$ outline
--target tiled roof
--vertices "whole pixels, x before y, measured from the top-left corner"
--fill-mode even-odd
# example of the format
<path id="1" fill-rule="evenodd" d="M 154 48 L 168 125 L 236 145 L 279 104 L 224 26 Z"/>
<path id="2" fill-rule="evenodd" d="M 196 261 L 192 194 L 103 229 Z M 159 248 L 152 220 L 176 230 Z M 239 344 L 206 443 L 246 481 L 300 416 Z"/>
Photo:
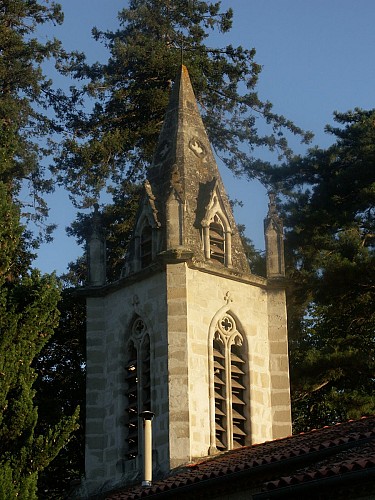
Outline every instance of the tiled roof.
<path id="1" fill-rule="evenodd" d="M 215 485 L 235 482 L 237 486 L 241 481 L 249 490 L 253 489 L 253 498 L 264 499 L 281 495 L 284 488 L 291 489 L 308 483 L 310 487 L 319 482 L 327 482 L 339 477 L 341 481 L 352 478 L 359 473 L 371 475 L 375 482 L 375 416 L 372 416 L 300 434 L 277 440 L 242 448 L 201 460 L 171 472 L 168 477 L 154 481 L 151 487 L 135 486 L 111 493 L 103 497 L 108 500 L 135 500 L 147 497 L 185 497 L 189 490 L 198 499 L 208 486 L 211 490 Z"/>

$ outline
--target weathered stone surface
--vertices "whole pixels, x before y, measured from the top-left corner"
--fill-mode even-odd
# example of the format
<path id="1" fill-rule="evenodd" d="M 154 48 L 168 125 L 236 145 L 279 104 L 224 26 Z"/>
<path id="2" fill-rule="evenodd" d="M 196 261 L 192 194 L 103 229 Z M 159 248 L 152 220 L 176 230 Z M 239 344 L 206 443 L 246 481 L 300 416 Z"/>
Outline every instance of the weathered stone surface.
<path id="1" fill-rule="evenodd" d="M 129 360 L 129 341 L 142 334 L 132 330 L 141 318 L 149 335 L 150 351 L 151 409 L 155 414 L 153 422 L 153 440 L 155 468 L 164 471 L 208 454 L 212 449 L 215 430 L 213 383 L 213 337 L 220 321 L 226 314 L 233 318 L 240 333 L 244 358 L 245 414 L 249 432 L 246 444 L 258 443 L 291 434 L 291 428 L 285 294 L 280 282 L 283 272 L 283 260 L 278 254 L 282 245 L 279 222 L 273 211 L 267 216 L 268 247 L 274 245 L 268 260 L 268 270 L 273 279 L 278 279 L 277 285 L 250 274 L 231 211 L 196 103 L 187 72 L 184 68 L 175 86 L 146 189 L 147 195 L 140 210 L 140 217 L 150 217 L 156 246 L 153 250 L 154 263 L 147 269 L 137 268 L 135 242 L 128 268 L 120 282 L 101 288 L 100 295 L 87 298 L 87 380 L 86 475 L 88 488 L 93 490 L 107 482 L 115 483 L 140 476 L 141 457 L 129 460 L 126 449 L 127 397 L 126 367 Z M 231 265 L 213 265 L 204 253 L 202 221 L 211 202 L 225 212 L 231 231 Z M 140 448 L 143 440 L 140 424 L 138 435 Z"/>

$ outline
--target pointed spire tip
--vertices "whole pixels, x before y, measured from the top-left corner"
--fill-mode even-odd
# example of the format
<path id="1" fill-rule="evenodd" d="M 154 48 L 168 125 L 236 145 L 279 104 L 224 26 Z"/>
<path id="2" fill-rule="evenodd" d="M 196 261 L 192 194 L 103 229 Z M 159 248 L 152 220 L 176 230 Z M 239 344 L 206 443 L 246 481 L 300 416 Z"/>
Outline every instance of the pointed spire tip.
<path id="1" fill-rule="evenodd" d="M 181 74 L 182 78 L 188 78 L 188 79 L 190 78 L 189 75 L 188 69 L 186 65 L 182 64 L 181 65 Z"/>

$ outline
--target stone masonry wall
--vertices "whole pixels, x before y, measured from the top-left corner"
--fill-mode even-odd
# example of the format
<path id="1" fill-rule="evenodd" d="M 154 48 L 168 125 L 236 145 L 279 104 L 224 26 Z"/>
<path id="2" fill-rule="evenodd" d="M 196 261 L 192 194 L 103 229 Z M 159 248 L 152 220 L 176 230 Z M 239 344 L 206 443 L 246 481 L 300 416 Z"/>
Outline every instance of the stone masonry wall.
<path id="1" fill-rule="evenodd" d="M 275 287 L 268 291 L 269 338 L 270 358 L 271 390 L 272 420 L 272 439 L 276 439 L 290 435 L 292 434 L 291 419 L 290 387 L 287 330 L 286 299 L 284 289 Z"/>
<path id="2" fill-rule="evenodd" d="M 210 434 L 209 367 L 208 353 L 209 333 L 223 314 L 227 312 L 234 316 L 238 326 L 246 339 L 249 358 L 248 362 L 249 368 L 246 384 L 249 388 L 247 396 L 250 401 L 251 439 L 248 444 L 262 442 L 272 438 L 273 427 L 271 401 L 270 354 L 268 340 L 268 314 L 267 293 L 264 287 L 237 281 L 196 270 L 188 269 L 187 274 L 188 295 L 189 357 L 190 426 L 191 448 L 191 457 L 207 456 L 210 444 L 209 439 Z"/>
<path id="3" fill-rule="evenodd" d="M 166 340 L 166 290 L 164 274 L 157 274 L 102 297 L 87 299 L 87 375 L 86 440 L 86 490 L 91 491 L 108 481 L 113 484 L 120 483 L 126 478 L 131 479 L 137 477 L 141 468 L 141 457 L 131 461 L 125 461 L 125 372 L 127 357 L 126 347 L 132 321 L 138 314 L 146 324 L 150 337 L 151 362 L 152 410 L 158 415 L 154 422 L 154 434 L 158 436 L 154 446 L 158 451 L 155 461 L 167 470 L 168 464 L 168 398 Z"/>
<path id="4" fill-rule="evenodd" d="M 112 486 L 134 479 L 140 480 L 141 456 L 134 460 L 125 460 L 125 382 L 128 342 L 132 322 L 138 315 L 145 322 L 150 335 L 152 404 L 151 408 L 155 415 L 153 426 L 154 471 L 165 471 L 210 453 L 213 397 L 210 391 L 210 361 L 209 348 L 217 321 L 227 312 L 233 317 L 246 343 L 249 370 L 246 374 L 245 384 L 248 388 L 245 398 L 249 401 L 247 417 L 251 425 L 251 436 L 247 444 L 259 443 L 290 434 L 290 413 L 285 294 L 280 287 L 267 288 L 266 281 L 258 278 L 247 282 L 199 268 L 190 267 L 185 262 L 166 264 L 166 271 L 144 277 L 102 297 L 87 298 L 87 372 L 86 485 L 89 492 L 107 482 Z"/>

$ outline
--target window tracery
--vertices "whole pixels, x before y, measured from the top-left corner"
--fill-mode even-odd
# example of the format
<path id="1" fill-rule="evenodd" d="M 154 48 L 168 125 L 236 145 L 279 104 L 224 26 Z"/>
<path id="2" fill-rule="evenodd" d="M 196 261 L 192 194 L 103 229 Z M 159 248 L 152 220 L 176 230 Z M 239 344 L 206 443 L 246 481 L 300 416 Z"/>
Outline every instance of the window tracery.
<path id="1" fill-rule="evenodd" d="M 232 316 L 227 313 L 217 322 L 212 341 L 212 353 L 213 357 L 212 364 L 213 378 L 212 376 L 214 402 L 215 446 L 219 451 L 236 448 L 245 445 L 247 430 L 246 403 L 245 390 L 246 390 L 244 377 L 246 372 L 245 353 L 244 343 L 242 334 L 237 330 L 236 323 Z"/>
<path id="2" fill-rule="evenodd" d="M 219 183 L 215 180 L 208 203 L 206 207 L 205 214 L 201 221 L 203 234 L 203 242 L 205 258 L 215 264 L 219 263 L 229 267 L 232 265 L 232 255 L 231 248 L 232 230 L 224 204 L 221 197 Z"/>
<path id="3" fill-rule="evenodd" d="M 211 222 L 209 226 L 209 232 L 210 254 L 210 258 L 215 261 L 222 262 L 220 263 L 225 264 L 225 234 L 223 226 L 221 221 L 217 214 L 216 214 Z"/>
<path id="4" fill-rule="evenodd" d="M 150 411 L 151 395 L 150 362 L 150 340 L 146 325 L 142 319 L 138 317 L 133 323 L 131 330 L 131 337 L 128 343 L 126 371 L 126 400 L 127 398 L 125 423 L 126 429 L 126 455 L 128 459 L 132 459 L 136 458 L 139 452 L 140 433 L 139 422 L 139 414 L 146 410 Z"/>

